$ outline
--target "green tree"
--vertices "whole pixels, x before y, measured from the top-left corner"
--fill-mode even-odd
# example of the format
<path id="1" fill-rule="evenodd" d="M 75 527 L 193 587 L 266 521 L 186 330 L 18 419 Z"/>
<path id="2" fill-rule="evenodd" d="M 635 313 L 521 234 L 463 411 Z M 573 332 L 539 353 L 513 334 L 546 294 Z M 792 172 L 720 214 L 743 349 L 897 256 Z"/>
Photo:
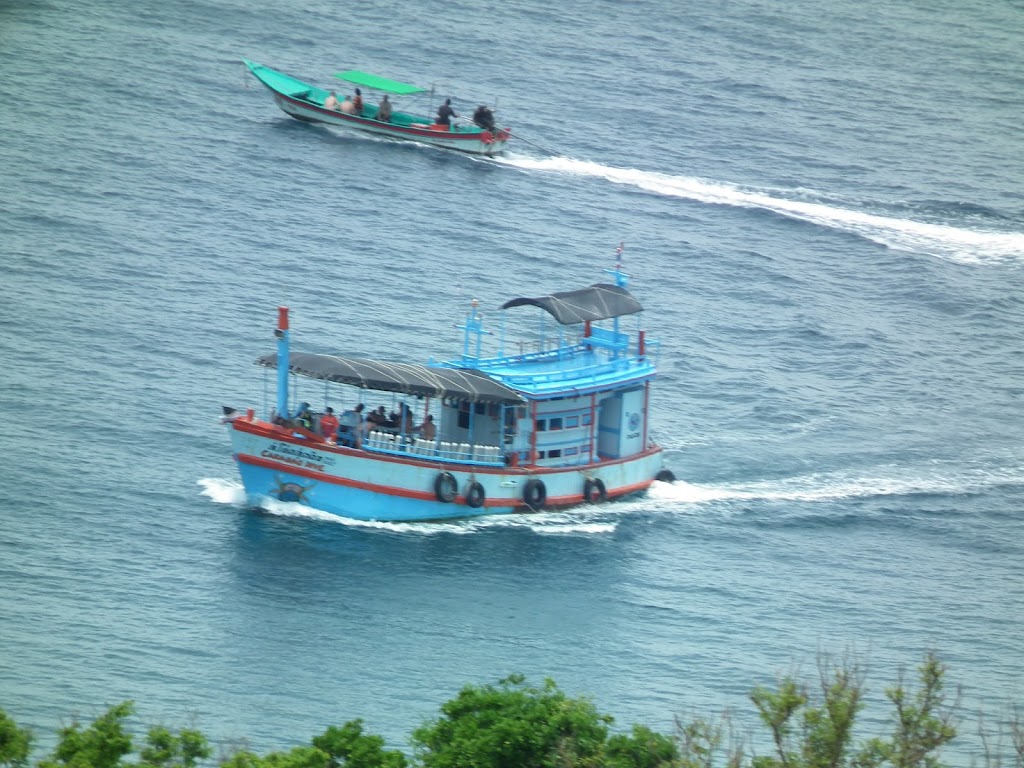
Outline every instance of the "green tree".
<path id="1" fill-rule="evenodd" d="M 185 729 L 175 734 L 163 726 L 154 726 L 149 729 L 147 736 L 147 743 L 140 753 L 141 761 L 140 765 L 146 768 L 194 768 L 198 760 L 210 757 L 211 750 L 205 736 L 197 730 Z"/>
<path id="2" fill-rule="evenodd" d="M 697 718 L 685 725 L 677 718 L 675 742 L 678 746 L 680 768 L 714 768 L 719 753 L 723 753 L 724 765 L 730 768 L 739 768 L 743 765 L 744 751 L 732 736 L 730 719 L 727 712 L 717 721 L 712 721 L 702 718 Z M 731 742 L 726 746 L 727 731 Z"/>
<path id="3" fill-rule="evenodd" d="M 328 768 L 331 763 L 331 757 L 318 748 L 311 746 L 298 746 L 287 752 L 273 752 L 261 757 L 250 751 L 244 750 L 236 752 L 220 762 L 221 768 Z"/>
<path id="4" fill-rule="evenodd" d="M 405 768 L 407 762 L 405 757 L 399 750 L 384 750 L 384 739 L 379 735 L 363 733 L 363 720 L 357 719 L 346 723 L 341 727 L 331 726 L 321 735 L 313 738 L 313 745 L 331 757 L 331 768 Z"/>
<path id="5" fill-rule="evenodd" d="M 220 768 L 262 768 L 263 764 L 262 759 L 255 753 L 249 750 L 239 749 L 237 751 L 233 751 L 229 756 L 219 761 Z"/>
<path id="6" fill-rule="evenodd" d="M 937 768 L 942 765 L 939 759 L 939 749 L 956 736 L 954 717 L 958 702 L 947 703 L 944 692 L 944 678 L 948 668 L 932 653 L 928 653 L 918 669 L 919 686 L 915 692 L 905 686 L 902 672 L 897 685 L 886 690 L 886 695 L 896 708 L 896 720 L 892 735 L 887 738 L 876 738 L 869 741 L 861 751 L 855 764 L 859 768 L 871 768 L 888 765 L 894 768 Z"/>
<path id="7" fill-rule="evenodd" d="M 0 708 L 0 766 L 11 768 L 23 768 L 27 766 L 33 743 L 33 735 L 31 730 L 20 728 L 17 724 L 4 710 Z"/>
<path id="8" fill-rule="evenodd" d="M 818 662 L 820 694 L 814 698 L 806 688 L 791 678 L 784 678 L 775 692 L 758 686 L 751 695 L 762 721 L 770 729 L 775 747 L 775 756 L 754 757 L 751 764 L 756 768 L 840 768 L 848 764 L 848 754 L 852 748 L 853 728 L 857 714 L 862 707 L 863 678 L 855 662 L 845 662 L 833 668 L 824 656 Z"/>
<path id="9" fill-rule="evenodd" d="M 59 740 L 50 757 L 39 762 L 39 768 L 128 768 L 121 760 L 132 751 L 132 738 L 124 729 L 124 721 L 135 712 L 132 701 L 126 701 L 111 707 L 89 726 L 84 728 L 77 720 L 59 731 Z"/>
<path id="10" fill-rule="evenodd" d="M 440 719 L 414 730 L 413 743 L 424 768 L 595 768 L 602 765 L 605 743 L 612 717 L 598 713 L 591 702 L 584 698 L 569 698 L 549 679 L 539 688 L 526 685 L 524 676 L 514 675 L 500 681 L 498 685 L 467 686 L 453 699 L 442 705 Z"/>
<path id="11" fill-rule="evenodd" d="M 630 734 L 616 734 L 609 737 L 606 748 L 606 759 L 604 763 L 609 768 L 674 768 L 681 765 L 679 746 L 675 740 L 667 736 L 657 733 L 642 725 L 634 725 Z"/>
<path id="12" fill-rule="evenodd" d="M 754 757 L 752 764 L 755 768 L 773 768 L 780 766 L 787 768 L 800 765 L 799 751 L 793 743 L 794 717 L 806 704 L 808 700 L 806 690 L 791 678 L 787 677 L 780 682 L 777 690 L 773 691 L 759 686 L 752 691 L 750 697 L 758 711 L 761 721 L 770 729 L 776 752 L 776 757 Z"/>

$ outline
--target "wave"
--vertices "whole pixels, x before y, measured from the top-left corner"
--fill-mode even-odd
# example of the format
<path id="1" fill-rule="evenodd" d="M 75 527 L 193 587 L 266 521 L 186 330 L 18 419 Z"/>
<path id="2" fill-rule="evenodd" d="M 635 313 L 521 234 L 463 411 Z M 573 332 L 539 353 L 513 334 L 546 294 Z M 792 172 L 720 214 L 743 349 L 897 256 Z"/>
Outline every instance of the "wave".
<path id="1" fill-rule="evenodd" d="M 606 535 L 614 533 L 622 521 L 636 515 L 698 513 L 714 505 L 726 513 L 734 509 L 733 502 L 754 503 L 814 503 L 873 498 L 919 495 L 961 496 L 980 493 L 992 488 L 1024 485 L 1024 467 L 970 468 L 935 464 L 924 470 L 911 467 L 885 466 L 865 475 L 854 475 L 848 472 L 818 473 L 786 478 L 714 485 L 693 484 L 681 480 L 671 483 L 655 481 L 645 495 L 605 505 L 585 505 L 568 510 L 515 515 L 496 515 L 437 522 L 389 522 L 357 520 L 320 511 L 298 503 L 265 498 L 259 500 L 259 507 L 268 514 L 336 523 L 350 527 L 422 535 L 453 534 L 461 535 L 502 528 L 524 528 L 540 535 Z M 250 503 L 241 484 L 236 481 L 206 477 L 197 483 L 203 487 L 202 493 L 216 503 L 243 506 Z"/>
<path id="2" fill-rule="evenodd" d="M 987 468 L 967 469 L 937 466 L 922 472 L 913 468 L 892 466 L 880 468 L 871 474 L 856 477 L 846 472 L 820 473 L 788 478 L 713 486 L 689 484 L 681 481 L 671 484 L 655 482 L 647 495 L 656 501 L 697 504 L 725 501 L 804 502 L 822 502 L 863 498 L 926 495 L 960 496 L 980 493 L 992 488 L 1024 485 L 1024 468 Z"/>
<path id="3" fill-rule="evenodd" d="M 238 482 L 217 478 L 203 478 L 196 482 L 203 488 L 202 495 L 206 496 L 216 503 L 240 506 L 246 504 L 246 494 L 242 485 Z"/>
<path id="4" fill-rule="evenodd" d="M 582 507 L 566 512 L 537 513 L 526 515 L 501 515 L 478 517 L 439 522 L 388 522 L 359 520 L 320 511 L 296 502 L 284 502 L 268 497 L 260 497 L 258 505 L 265 513 L 281 517 L 301 518 L 344 525 L 348 527 L 423 535 L 452 534 L 469 534 L 488 529 L 503 528 L 526 528 L 540 535 L 588 535 L 613 533 L 617 526 L 617 520 L 610 520 L 606 507 Z M 240 482 L 221 478 L 203 478 L 196 482 L 202 489 L 201 494 L 219 504 L 243 507 L 252 503 Z"/>
<path id="5" fill-rule="evenodd" d="M 747 188 L 690 177 L 608 166 L 593 162 L 563 157 L 538 158 L 512 154 L 494 161 L 519 168 L 602 178 L 614 183 L 632 186 L 658 194 L 712 204 L 764 210 L 783 216 L 859 236 L 892 249 L 924 254 L 964 264 L 978 264 L 1024 259 L 1024 233 L 980 231 L 886 216 L 842 208 L 819 202 L 809 202 L 781 197 L 777 190 Z M 794 194 L 806 194 L 806 190 L 793 190 Z"/>

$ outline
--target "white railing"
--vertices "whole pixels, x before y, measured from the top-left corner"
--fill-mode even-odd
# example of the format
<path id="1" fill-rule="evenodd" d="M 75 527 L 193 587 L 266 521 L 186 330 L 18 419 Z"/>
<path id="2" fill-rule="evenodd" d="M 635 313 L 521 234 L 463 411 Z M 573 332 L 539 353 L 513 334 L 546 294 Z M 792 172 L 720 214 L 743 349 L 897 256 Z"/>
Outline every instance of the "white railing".
<path id="1" fill-rule="evenodd" d="M 363 449 L 378 452 L 417 456 L 450 461 L 471 462 L 493 464 L 504 464 L 504 455 L 500 446 L 490 445 L 473 445 L 464 442 L 434 441 L 399 436 L 373 429 L 363 441 Z"/>

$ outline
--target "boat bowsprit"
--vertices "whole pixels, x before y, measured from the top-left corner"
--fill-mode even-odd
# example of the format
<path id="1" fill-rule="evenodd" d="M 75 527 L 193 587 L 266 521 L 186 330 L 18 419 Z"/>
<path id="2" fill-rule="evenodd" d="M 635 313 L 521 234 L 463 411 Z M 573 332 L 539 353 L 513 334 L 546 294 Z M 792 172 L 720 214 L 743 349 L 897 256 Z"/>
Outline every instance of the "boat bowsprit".
<path id="1" fill-rule="evenodd" d="M 426 93 L 426 89 L 355 70 L 339 73 L 334 76 L 356 88 L 388 95 L 388 106 L 363 102 L 361 107 L 347 98 L 339 101 L 332 90 L 307 83 L 266 66 L 243 59 L 248 69 L 271 93 L 275 102 L 282 111 L 299 120 L 346 127 L 373 134 L 474 154 L 491 156 L 502 151 L 511 136 L 510 128 L 497 126 L 493 119 L 493 110 L 483 105 L 477 108 L 472 119 L 438 122 L 436 118 L 399 110 L 393 106 L 389 96 L 409 96 Z"/>
<path id="2" fill-rule="evenodd" d="M 663 449 L 650 439 L 648 422 L 650 387 L 656 375 L 657 343 L 640 327 L 641 305 L 627 289 L 628 276 L 616 264 L 611 281 L 540 297 L 516 297 L 504 303 L 502 312 L 525 306 L 540 309 L 539 330 L 528 342 L 506 342 L 504 321 L 494 354 L 483 355 L 484 328 L 482 313 L 474 300 L 462 324 L 462 353 L 458 358 L 424 365 L 291 351 L 289 310 L 278 308 L 277 351 L 257 358 L 257 365 L 276 370 L 276 403 L 264 403 L 265 416 L 224 408 L 234 455 L 247 495 L 296 502 L 348 518 L 384 521 L 420 521 L 596 504 L 646 490 L 654 480 L 675 479 L 663 466 Z M 317 406 L 293 396 L 292 387 L 309 380 L 323 383 L 303 390 L 317 392 Z M 635 332 L 625 329 L 635 319 Z"/>

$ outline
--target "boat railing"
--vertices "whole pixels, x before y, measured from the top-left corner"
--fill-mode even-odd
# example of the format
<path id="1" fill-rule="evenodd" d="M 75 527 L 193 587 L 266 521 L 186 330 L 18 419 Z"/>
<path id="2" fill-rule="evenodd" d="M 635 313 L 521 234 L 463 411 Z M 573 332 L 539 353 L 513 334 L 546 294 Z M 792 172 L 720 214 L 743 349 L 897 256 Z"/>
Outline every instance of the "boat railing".
<path id="1" fill-rule="evenodd" d="M 397 435 L 373 429 L 365 438 L 362 445 L 364 449 L 375 452 L 407 457 L 412 456 L 475 464 L 504 465 L 504 452 L 500 446 L 492 445 L 476 445 L 463 442 L 433 441 Z"/>
<path id="2" fill-rule="evenodd" d="M 652 367 L 647 361 L 637 357 L 619 358 L 570 369 L 559 369 L 547 371 L 534 371 L 520 375 L 504 373 L 500 380 L 508 386 L 525 386 L 585 379 L 598 380 L 609 375 L 632 371 L 640 372 Z"/>

